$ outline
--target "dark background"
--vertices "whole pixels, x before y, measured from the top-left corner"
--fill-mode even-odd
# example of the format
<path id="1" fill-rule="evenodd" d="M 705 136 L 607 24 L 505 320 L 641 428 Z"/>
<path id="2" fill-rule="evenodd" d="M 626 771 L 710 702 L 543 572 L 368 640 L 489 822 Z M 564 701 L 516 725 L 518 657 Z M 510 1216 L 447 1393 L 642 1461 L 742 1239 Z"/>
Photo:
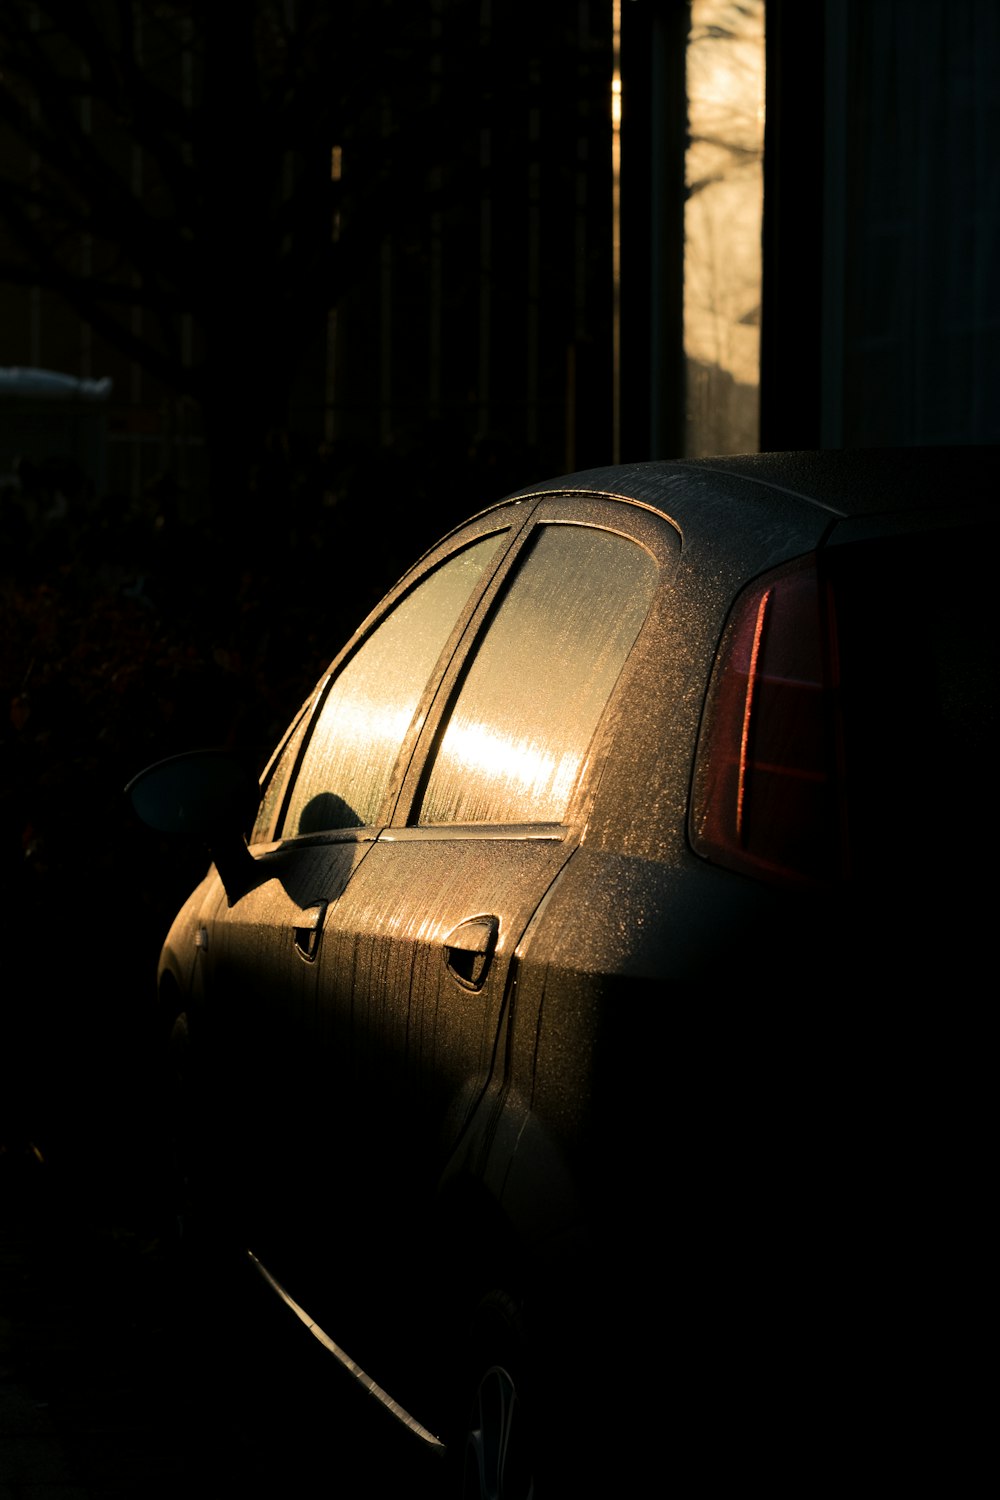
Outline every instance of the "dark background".
<path id="1" fill-rule="evenodd" d="M 49 1155 L 83 1152 L 85 1136 L 114 1134 L 166 922 L 205 861 L 199 852 L 168 847 L 132 825 L 121 788 L 144 764 L 198 744 L 237 747 L 257 772 L 334 652 L 400 574 L 448 528 L 510 489 L 569 466 L 604 461 L 610 440 L 609 7 L 565 5 L 526 37 L 517 6 L 259 2 L 236 8 L 52 0 L 6 7 L 0 27 L 0 305 L 5 363 L 113 380 L 104 399 L 0 397 L 0 675 L 3 685 L 2 857 L 8 942 L 50 913 L 22 956 L 28 993 L 6 995 L 2 1139 L 27 1136 Z M 567 368 L 577 395 L 567 420 Z"/>
<path id="2" fill-rule="evenodd" d="M 0 983 L 0 1162 L 12 1183 L 37 1166 L 63 1187 L 25 1232 L 63 1276 L 66 1247 L 113 1286 L 111 1327 L 129 1329 L 128 1297 L 151 1299 L 118 1353 L 170 1361 L 158 1333 L 171 1318 L 141 1255 L 168 1238 L 151 1150 L 159 1128 L 151 1018 L 157 949 L 173 912 L 205 867 L 203 852 L 161 841 L 134 823 L 121 789 L 144 764 L 198 744 L 229 745 L 259 770 L 300 702 L 345 638 L 418 554 L 468 514 L 530 481 L 611 459 L 610 2 L 566 0 L 531 14 L 508 0 L 258 1 L 237 7 L 102 0 L 7 0 L 0 18 L 0 366 L 36 366 L 114 382 L 108 398 L 41 403 L 0 394 Z M 997 441 L 1000 313 L 995 270 L 1000 197 L 1000 16 L 990 0 L 767 1 L 760 447 L 768 448 Z M 684 453 L 685 378 L 682 337 L 686 5 L 679 0 L 623 0 L 622 458 L 632 460 Z"/>

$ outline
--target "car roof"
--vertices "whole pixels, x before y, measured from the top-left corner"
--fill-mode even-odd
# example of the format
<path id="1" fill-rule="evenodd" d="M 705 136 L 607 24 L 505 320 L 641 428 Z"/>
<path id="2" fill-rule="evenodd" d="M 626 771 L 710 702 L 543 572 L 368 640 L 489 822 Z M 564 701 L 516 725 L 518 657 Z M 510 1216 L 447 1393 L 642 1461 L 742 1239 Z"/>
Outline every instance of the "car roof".
<path id="1" fill-rule="evenodd" d="M 622 464 L 570 474 L 516 492 L 525 495 L 558 490 L 587 491 L 619 495 L 656 506 L 658 492 L 667 490 L 686 474 L 716 474 L 789 494 L 841 518 L 897 511 L 939 509 L 987 501 L 994 506 L 1000 478 L 1000 447 L 938 446 L 921 448 L 875 449 L 837 449 L 779 452 Z"/>

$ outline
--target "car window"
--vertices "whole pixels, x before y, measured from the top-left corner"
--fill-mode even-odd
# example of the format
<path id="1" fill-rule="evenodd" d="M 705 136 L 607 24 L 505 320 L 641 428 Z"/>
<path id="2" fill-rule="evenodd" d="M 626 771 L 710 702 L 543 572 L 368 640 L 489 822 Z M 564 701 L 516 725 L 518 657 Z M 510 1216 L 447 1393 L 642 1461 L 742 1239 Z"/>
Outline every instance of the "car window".
<path id="1" fill-rule="evenodd" d="M 308 712 L 303 710 L 289 735 L 271 772 L 267 779 L 251 837 L 251 844 L 267 841 L 271 837 L 271 833 L 290 771 L 294 766 L 309 720 Z"/>
<path id="2" fill-rule="evenodd" d="M 282 822 L 285 837 L 371 824 L 378 816 L 400 748 L 431 673 L 473 589 L 498 548 L 503 533 L 492 533 L 451 557 L 404 597 L 348 660 L 328 690 L 309 738 Z"/>
<path id="3" fill-rule="evenodd" d="M 429 773 L 418 816 L 420 824 L 558 822 L 563 819 L 599 719 L 650 606 L 659 571 L 653 556 L 630 539 L 608 530 L 565 524 L 540 526 L 468 669 L 451 708 Z"/>

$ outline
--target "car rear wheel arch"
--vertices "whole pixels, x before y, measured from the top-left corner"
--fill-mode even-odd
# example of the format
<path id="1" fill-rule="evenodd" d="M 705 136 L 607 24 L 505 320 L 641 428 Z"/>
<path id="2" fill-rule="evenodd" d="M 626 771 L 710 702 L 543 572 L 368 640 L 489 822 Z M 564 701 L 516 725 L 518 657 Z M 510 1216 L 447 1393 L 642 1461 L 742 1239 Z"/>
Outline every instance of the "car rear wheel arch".
<path id="1" fill-rule="evenodd" d="M 533 1429 L 534 1393 L 529 1349 L 525 1333 L 522 1307 L 509 1293 L 496 1288 L 480 1299 L 469 1328 L 461 1384 L 462 1416 L 451 1442 L 452 1465 L 455 1476 L 454 1493 L 464 1500 L 535 1500 L 536 1445 Z"/>

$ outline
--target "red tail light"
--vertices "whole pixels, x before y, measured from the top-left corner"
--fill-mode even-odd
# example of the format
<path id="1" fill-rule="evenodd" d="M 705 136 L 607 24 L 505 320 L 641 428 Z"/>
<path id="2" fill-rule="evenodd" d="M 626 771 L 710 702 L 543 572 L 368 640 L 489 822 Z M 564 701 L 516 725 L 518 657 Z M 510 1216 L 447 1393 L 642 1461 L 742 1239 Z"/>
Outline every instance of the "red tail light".
<path id="1" fill-rule="evenodd" d="M 727 624 L 709 691 L 695 763 L 690 829 L 693 848 L 706 857 L 743 872 L 784 880 L 824 882 L 845 874 L 837 651 L 832 595 L 821 584 L 814 554 L 756 580 L 737 601 Z"/>

